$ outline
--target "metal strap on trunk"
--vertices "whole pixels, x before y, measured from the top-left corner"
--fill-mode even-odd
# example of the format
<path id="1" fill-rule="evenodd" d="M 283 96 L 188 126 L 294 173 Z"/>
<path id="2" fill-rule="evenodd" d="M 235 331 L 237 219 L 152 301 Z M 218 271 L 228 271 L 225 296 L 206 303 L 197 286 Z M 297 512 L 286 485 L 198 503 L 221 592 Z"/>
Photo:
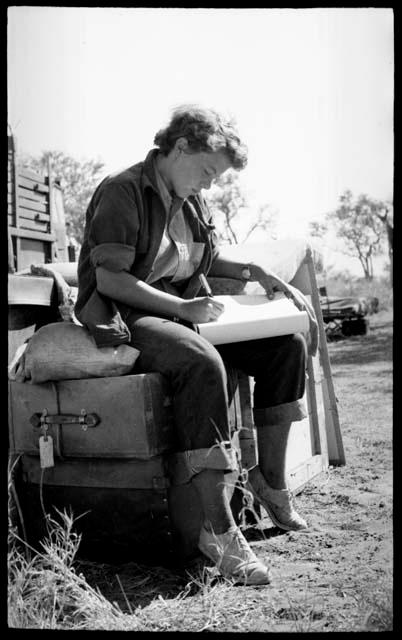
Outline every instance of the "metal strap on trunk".
<path id="1" fill-rule="evenodd" d="M 65 425 L 70 424 L 78 424 L 85 430 L 89 427 L 95 427 L 100 423 L 100 419 L 98 415 L 94 413 L 87 413 L 85 409 L 82 409 L 80 415 L 70 414 L 55 414 L 49 415 L 46 408 L 42 413 L 34 413 L 30 419 L 31 424 L 36 428 L 41 428 L 44 424 L 49 425 L 54 425 L 61 424 Z"/>
<path id="2" fill-rule="evenodd" d="M 96 413 L 87 413 L 85 409 L 82 409 L 80 414 L 62 414 L 60 410 L 60 402 L 58 384 L 54 382 L 52 384 L 56 396 L 57 410 L 57 414 L 49 414 L 45 407 L 41 413 L 35 413 L 31 416 L 30 421 L 34 428 L 40 428 L 46 435 L 49 425 L 55 426 L 55 447 L 57 456 L 64 461 L 63 450 L 63 442 L 62 425 L 80 425 L 85 432 L 88 427 L 94 428 L 102 421 Z"/>

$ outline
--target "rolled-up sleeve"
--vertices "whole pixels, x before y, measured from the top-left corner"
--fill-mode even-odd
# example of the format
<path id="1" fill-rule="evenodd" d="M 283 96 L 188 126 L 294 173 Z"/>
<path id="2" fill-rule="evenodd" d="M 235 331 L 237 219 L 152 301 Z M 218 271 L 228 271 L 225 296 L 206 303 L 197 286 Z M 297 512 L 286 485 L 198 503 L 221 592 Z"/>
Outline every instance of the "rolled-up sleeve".
<path id="1" fill-rule="evenodd" d="M 113 272 L 129 271 L 135 259 L 139 225 L 138 209 L 134 191 L 128 184 L 112 183 L 104 185 L 96 205 L 89 232 L 90 256 L 92 264 L 96 268 L 101 266 Z"/>
<path id="2" fill-rule="evenodd" d="M 101 266 L 111 271 L 116 272 L 123 271 L 121 270 L 129 271 L 134 261 L 135 255 L 135 248 L 128 245 L 110 242 L 97 245 L 91 251 L 91 259 L 92 263 L 95 268 Z"/>

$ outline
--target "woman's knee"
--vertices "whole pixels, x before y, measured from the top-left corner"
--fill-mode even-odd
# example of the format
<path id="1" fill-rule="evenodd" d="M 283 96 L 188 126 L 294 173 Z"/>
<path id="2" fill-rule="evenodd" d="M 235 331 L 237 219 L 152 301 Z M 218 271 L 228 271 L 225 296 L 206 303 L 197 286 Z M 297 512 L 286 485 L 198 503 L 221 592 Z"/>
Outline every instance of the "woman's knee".
<path id="1" fill-rule="evenodd" d="M 307 362 L 307 347 L 305 339 L 302 334 L 296 333 L 291 335 L 285 336 L 281 339 L 280 344 L 269 363 L 270 368 L 274 367 L 278 374 L 282 375 L 285 373 L 287 377 L 290 372 L 300 372 L 300 375 L 304 375 Z"/>
<path id="2" fill-rule="evenodd" d="M 211 344 L 203 340 L 192 345 L 189 349 L 189 367 L 193 370 L 198 370 L 200 375 L 204 375 L 206 380 L 217 379 L 224 381 L 226 381 L 226 371 L 225 366 L 221 357 L 217 350 Z"/>
<path id="3" fill-rule="evenodd" d="M 307 346 L 306 341 L 303 335 L 299 333 L 294 334 L 290 335 L 286 343 L 285 349 L 286 349 L 290 357 L 297 361 L 305 362 L 307 355 Z"/>

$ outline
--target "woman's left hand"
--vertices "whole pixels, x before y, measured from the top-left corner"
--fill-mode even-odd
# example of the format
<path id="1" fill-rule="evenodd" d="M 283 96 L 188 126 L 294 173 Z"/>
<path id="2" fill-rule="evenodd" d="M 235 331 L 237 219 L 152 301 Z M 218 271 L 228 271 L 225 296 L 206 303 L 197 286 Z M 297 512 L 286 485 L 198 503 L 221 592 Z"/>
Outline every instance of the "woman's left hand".
<path id="1" fill-rule="evenodd" d="M 305 310 L 306 306 L 303 298 L 300 294 L 297 289 L 289 285 L 278 276 L 269 270 L 264 269 L 260 269 L 257 274 L 258 276 L 257 280 L 265 290 L 269 299 L 273 299 L 276 292 L 280 291 L 284 293 L 287 297 L 291 299 L 299 310 Z"/>
<path id="2" fill-rule="evenodd" d="M 288 298 L 292 300 L 296 307 L 301 311 L 306 311 L 309 319 L 309 330 L 307 342 L 308 351 L 309 355 L 315 355 L 318 347 L 318 325 L 316 315 L 314 310 L 308 299 L 296 288 L 292 285 L 288 284 L 271 272 L 261 269 L 259 272 L 258 282 L 263 286 L 269 298 L 272 299 L 276 291 L 282 291 Z"/>

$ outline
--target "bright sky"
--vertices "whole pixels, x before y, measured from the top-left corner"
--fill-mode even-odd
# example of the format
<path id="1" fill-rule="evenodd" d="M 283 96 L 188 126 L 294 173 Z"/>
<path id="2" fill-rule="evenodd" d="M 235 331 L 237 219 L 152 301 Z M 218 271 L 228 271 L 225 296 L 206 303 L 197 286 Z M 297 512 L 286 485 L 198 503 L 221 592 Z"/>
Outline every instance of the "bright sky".
<path id="1" fill-rule="evenodd" d="M 42 150 L 61 150 L 78 159 L 102 159 L 108 172 L 140 161 L 152 146 L 155 133 L 167 121 L 171 108 L 182 102 L 199 102 L 229 111 L 236 117 L 241 134 L 249 148 L 249 165 L 240 175 L 245 191 L 258 203 L 268 203 L 279 211 L 279 232 L 305 233 L 309 220 L 318 219 L 337 206 L 339 195 L 348 187 L 355 195 L 365 193 L 374 198 L 393 200 L 393 101 L 394 97 L 393 12 L 390 8 L 232 9 L 111 8 L 17 6 L 8 8 L 8 120 L 14 131 L 20 151 L 38 155 Z"/>

